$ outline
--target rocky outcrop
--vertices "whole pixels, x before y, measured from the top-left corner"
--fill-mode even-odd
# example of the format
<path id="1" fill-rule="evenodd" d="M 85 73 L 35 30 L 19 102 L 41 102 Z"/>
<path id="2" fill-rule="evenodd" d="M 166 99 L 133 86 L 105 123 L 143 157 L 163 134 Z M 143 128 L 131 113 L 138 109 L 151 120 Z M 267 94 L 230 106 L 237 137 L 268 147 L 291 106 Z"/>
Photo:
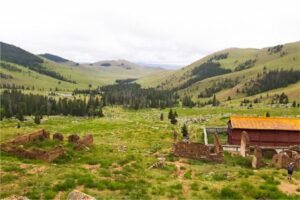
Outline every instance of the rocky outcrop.
<path id="1" fill-rule="evenodd" d="M 95 200 L 97 199 L 91 196 L 76 190 L 75 190 L 70 193 L 69 194 L 67 198 L 67 200 Z"/>

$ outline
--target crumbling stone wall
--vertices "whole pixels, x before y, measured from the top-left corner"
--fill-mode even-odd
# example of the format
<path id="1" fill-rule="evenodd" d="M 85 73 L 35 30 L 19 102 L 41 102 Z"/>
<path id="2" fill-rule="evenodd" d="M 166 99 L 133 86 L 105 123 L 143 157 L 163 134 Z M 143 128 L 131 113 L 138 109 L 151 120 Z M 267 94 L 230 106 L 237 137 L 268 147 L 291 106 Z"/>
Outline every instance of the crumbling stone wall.
<path id="1" fill-rule="evenodd" d="M 174 153 L 177 156 L 182 157 L 199 160 L 208 160 L 218 162 L 223 162 L 223 155 L 220 154 L 220 152 L 216 153 L 210 153 L 209 147 L 203 144 L 199 143 L 191 143 L 178 142 L 173 145 Z"/>
<path id="2" fill-rule="evenodd" d="M 8 153 L 12 154 L 16 156 L 31 159 L 38 159 L 43 160 L 47 162 L 50 162 L 54 160 L 65 153 L 65 151 L 63 147 L 55 147 L 55 148 L 48 151 L 43 150 L 39 149 L 34 149 L 28 150 L 22 147 L 18 146 L 13 146 L 5 144 L 6 145 L 1 145 L 1 150 Z"/>
<path id="3" fill-rule="evenodd" d="M 90 134 L 77 141 L 75 146 L 74 149 L 78 150 L 83 149 L 87 147 L 91 147 L 93 144 L 93 136 Z"/>
<path id="4" fill-rule="evenodd" d="M 31 159 L 38 159 L 50 162 L 57 158 L 65 153 L 65 150 L 61 147 L 56 147 L 48 151 L 47 151 L 40 149 L 34 148 L 29 150 L 24 148 L 23 145 L 36 140 L 41 140 L 50 139 L 50 135 L 49 132 L 48 132 L 43 129 L 42 129 L 33 133 L 26 135 L 19 136 L 10 141 L 3 143 L 0 145 L 0 149 L 5 152 L 21 157 Z"/>
<path id="5" fill-rule="evenodd" d="M 272 162 L 275 167 L 278 168 L 287 168 L 288 164 L 292 162 L 293 163 L 294 163 L 296 169 L 300 169 L 300 153 L 299 155 L 296 151 L 286 150 L 285 150 L 273 156 Z"/>
<path id="6" fill-rule="evenodd" d="M 80 139 L 81 138 L 77 135 L 75 134 L 71 134 L 73 135 L 68 136 L 68 141 L 69 143 L 73 143 L 76 144 Z"/>
<path id="7" fill-rule="evenodd" d="M 190 144 L 183 142 L 178 142 L 175 144 L 174 153 L 175 155 L 183 157 L 187 157 L 197 159 L 197 158 L 206 157 L 209 155 L 209 147 L 203 144 L 199 143 L 188 143 Z"/>
<path id="8" fill-rule="evenodd" d="M 64 140 L 64 136 L 60 133 L 56 133 L 54 134 L 53 135 L 53 140 L 62 141 Z"/>
<path id="9" fill-rule="evenodd" d="M 22 135 L 15 138 L 11 141 L 10 142 L 11 144 L 18 145 L 25 144 L 35 140 L 42 140 L 49 139 L 50 137 L 50 136 L 49 132 L 48 132 L 43 129 L 42 129 L 40 130 L 39 130 L 33 133 L 26 135 Z"/>

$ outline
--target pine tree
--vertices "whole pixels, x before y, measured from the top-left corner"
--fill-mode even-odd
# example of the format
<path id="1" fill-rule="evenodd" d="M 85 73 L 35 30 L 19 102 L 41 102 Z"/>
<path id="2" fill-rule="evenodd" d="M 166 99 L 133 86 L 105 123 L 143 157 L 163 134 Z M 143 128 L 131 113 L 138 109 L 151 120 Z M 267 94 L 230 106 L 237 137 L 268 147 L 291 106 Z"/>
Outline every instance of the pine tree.
<path id="1" fill-rule="evenodd" d="M 162 121 L 164 120 L 164 116 L 163 113 L 161 113 L 160 118 L 161 122 Z"/>
<path id="2" fill-rule="evenodd" d="M 293 101 L 292 106 L 295 107 L 297 106 L 296 101 Z"/>
<path id="3" fill-rule="evenodd" d="M 171 108 L 168 114 L 168 119 L 172 119 L 173 117 L 173 112 Z"/>
<path id="4" fill-rule="evenodd" d="M 36 124 L 40 124 L 40 116 L 39 115 L 35 115 L 34 120 L 35 125 Z"/>
<path id="5" fill-rule="evenodd" d="M 181 128 L 181 132 L 183 137 L 186 138 L 188 135 L 188 130 L 186 124 L 184 124 Z"/>
<path id="6" fill-rule="evenodd" d="M 266 117 L 270 117 L 270 114 L 268 110 L 266 113 Z"/>
<path id="7" fill-rule="evenodd" d="M 171 121 L 170 119 L 171 124 L 176 125 L 177 124 L 177 120 L 175 116 L 173 114 L 171 119 Z"/>
<path id="8" fill-rule="evenodd" d="M 18 130 L 21 126 L 20 123 L 18 123 L 17 126 Z"/>
<path id="9" fill-rule="evenodd" d="M 230 101 L 231 99 L 230 95 L 229 97 L 228 95 L 227 101 Z"/>
<path id="10" fill-rule="evenodd" d="M 176 111 L 175 109 L 173 116 L 174 115 L 177 119 L 178 115 Z"/>
<path id="11" fill-rule="evenodd" d="M 213 98 L 212 102 L 212 106 L 214 106 L 214 107 L 219 105 L 219 101 L 216 99 L 216 95 L 214 95 Z"/>

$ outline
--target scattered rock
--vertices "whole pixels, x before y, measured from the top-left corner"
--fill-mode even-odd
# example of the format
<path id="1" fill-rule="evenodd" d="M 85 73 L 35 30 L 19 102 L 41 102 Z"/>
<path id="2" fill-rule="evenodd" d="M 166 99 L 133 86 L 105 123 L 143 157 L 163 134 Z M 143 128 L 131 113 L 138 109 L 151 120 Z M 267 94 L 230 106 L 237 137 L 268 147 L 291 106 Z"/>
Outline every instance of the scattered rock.
<path id="1" fill-rule="evenodd" d="M 97 199 L 91 196 L 76 190 L 75 190 L 70 193 L 69 194 L 67 198 L 67 200 L 95 200 Z"/>
<path id="2" fill-rule="evenodd" d="M 120 147 L 119 145 L 118 151 L 121 152 L 126 152 L 127 150 L 127 146 L 125 145 L 121 145 Z"/>
<path id="3" fill-rule="evenodd" d="M 4 200 L 29 200 L 27 197 L 15 195 L 12 195 L 12 196 L 2 199 Z"/>

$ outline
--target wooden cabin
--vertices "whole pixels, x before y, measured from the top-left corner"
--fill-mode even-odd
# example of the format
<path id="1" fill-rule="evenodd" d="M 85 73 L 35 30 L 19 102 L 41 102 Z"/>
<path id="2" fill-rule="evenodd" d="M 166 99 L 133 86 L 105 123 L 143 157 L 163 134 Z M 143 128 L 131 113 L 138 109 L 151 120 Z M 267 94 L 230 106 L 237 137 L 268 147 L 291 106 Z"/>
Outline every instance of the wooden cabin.
<path id="1" fill-rule="evenodd" d="M 300 118 L 292 118 L 270 117 L 257 117 L 235 116 L 231 116 L 228 125 L 228 144 L 235 145 L 240 145 L 241 141 L 241 134 L 244 130 L 248 133 L 250 140 L 250 145 L 268 146 L 272 146 L 274 147 L 279 146 L 283 146 L 300 145 Z"/>

